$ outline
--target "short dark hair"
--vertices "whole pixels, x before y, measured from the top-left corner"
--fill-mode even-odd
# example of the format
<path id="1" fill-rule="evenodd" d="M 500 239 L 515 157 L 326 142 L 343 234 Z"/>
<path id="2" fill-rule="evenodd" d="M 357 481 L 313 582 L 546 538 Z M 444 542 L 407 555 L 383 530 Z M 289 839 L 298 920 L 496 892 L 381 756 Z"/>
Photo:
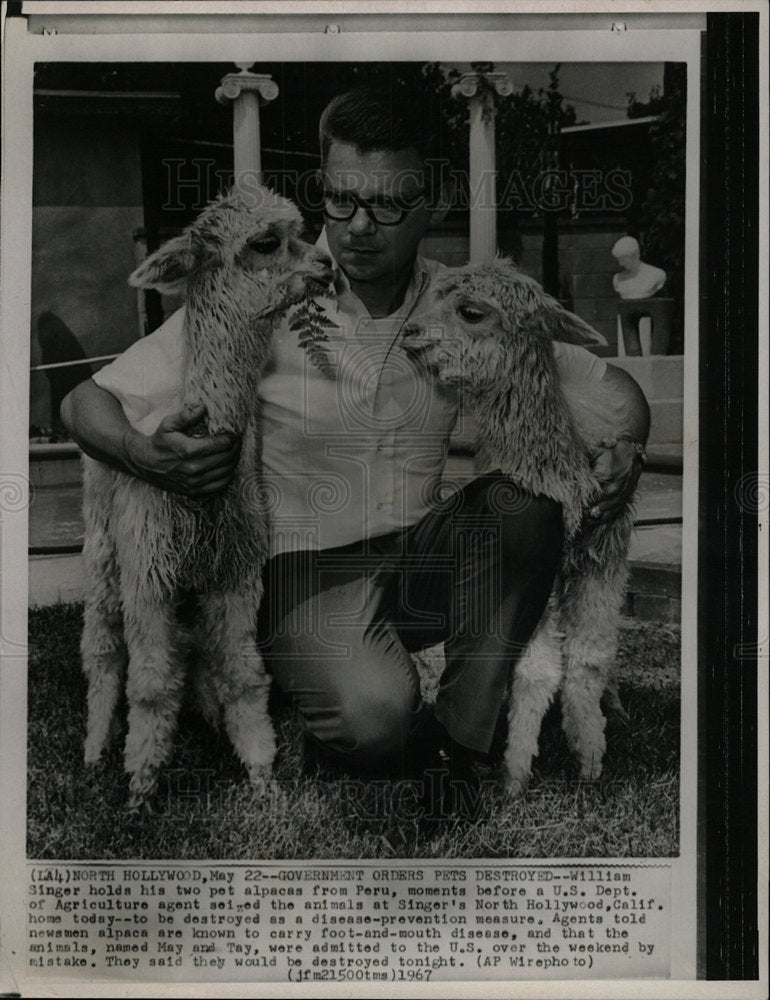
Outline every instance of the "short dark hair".
<path id="1" fill-rule="evenodd" d="M 319 122 L 319 137 L 322 163 L 325 163 L 332 141 L 354 145 L 359 155 L 382 150 L 393 152 L 404 150 L 415 150 L 426 168 L 426 185 L 436 193 L 448 162 L 442 157 L 438 129 L 432 126 L 430 110 L 421 106 L 419 101 L 410 104 L 390 95 L 383 96 L 369 88 L 361 87 L 341 94 L 332 99 L 322 113 Z"/>

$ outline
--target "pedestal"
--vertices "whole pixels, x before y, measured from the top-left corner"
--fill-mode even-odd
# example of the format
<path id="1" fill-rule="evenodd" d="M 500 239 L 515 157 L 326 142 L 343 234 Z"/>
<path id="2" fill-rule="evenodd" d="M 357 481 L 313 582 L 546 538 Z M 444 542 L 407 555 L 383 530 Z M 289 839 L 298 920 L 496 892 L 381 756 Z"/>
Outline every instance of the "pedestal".
<path id="1" fill-rule="evenodd" d="M 667 353 L 670 338 L 674 299 L 652 297 L 654 298 L 620 300 L 618 304 L 618 313 L 626 356 L 663 355 Z M 648 336 L 642 328 L 642 322 L 648 318 L 651 329 Z"/>

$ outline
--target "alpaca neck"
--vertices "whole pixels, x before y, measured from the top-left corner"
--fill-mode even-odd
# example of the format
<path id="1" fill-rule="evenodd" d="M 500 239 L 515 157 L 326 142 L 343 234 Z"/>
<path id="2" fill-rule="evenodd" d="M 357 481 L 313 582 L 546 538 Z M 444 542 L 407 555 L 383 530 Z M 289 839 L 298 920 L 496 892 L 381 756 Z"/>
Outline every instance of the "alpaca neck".
<path id="1" fill-rule="evenodd" d="M 239 306 L 235 288 L 229 294 L 218 286 L 214 294 L 204 282 L 190 290 L 186 312 L 187 355 L 184 403 L 204 403 L 208 416 L 208 432 L 233 431 L 241 434 L 254 410 L 257 379 L 265 362 L 271 328 L 270 321 L 256 321 Z M 247 324 L 251 327 L 247 331 L 242 328 Z M 219 308 L 211 308 L 214 302 Z"/>
<path id="2" fill-rule="evenodd" d="M 556 500 L 575 514 L 567 520 L 575 520 L 590 498 L 593 483 L 559 386 L 555 366 L 550 366 L 540 377 L 519 381 L 514 378 L 495 393 L 483 392 L 476 396 L 476 411 L 479 429 L 477 443 L 494 466 L 513 478 L 527 490 Z"/>

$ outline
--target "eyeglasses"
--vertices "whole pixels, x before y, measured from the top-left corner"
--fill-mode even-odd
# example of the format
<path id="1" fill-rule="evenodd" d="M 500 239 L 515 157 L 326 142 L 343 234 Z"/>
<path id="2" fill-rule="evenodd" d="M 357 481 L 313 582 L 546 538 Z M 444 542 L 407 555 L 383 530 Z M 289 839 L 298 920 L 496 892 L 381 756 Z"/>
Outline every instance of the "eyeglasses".
<path id="1" fill-rule="evenodd" d="M 384 226 L 395 226 L 403 222 L 409 213 L 423 203 L 424 192 L 420 192 L 412 199 L 406 200 L 390 198 L 386 203 L 372 203 L 351 192 L 324 191 L 324 212 L 330 219 L 342 221 L 351 219 L 359 208 L 363 209 L 371 222 Z"/>

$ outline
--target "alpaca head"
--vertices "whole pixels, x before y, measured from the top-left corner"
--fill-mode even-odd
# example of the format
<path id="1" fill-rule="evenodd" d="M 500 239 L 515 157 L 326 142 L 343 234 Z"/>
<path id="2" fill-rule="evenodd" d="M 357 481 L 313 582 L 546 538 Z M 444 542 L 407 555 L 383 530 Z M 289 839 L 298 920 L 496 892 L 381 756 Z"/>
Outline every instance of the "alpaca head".
<path id="1" fill-rule="evenodd" d="M 532 371 L 532 360 L 550 356 L 552 340 L 560 340 L 575 344 L 605 343 L 604 339 L 580 318 L 565 310 L 532 279 L 519 271 L 507 259 L 497 259 L 488 263 L 456 269 L 436 284 L 434 305 L 408 325 L 402 344 L 407 352 L 423 361 L 443 383 L 454 383 L 463 391 L 474 394 L 508 387 L 518 371 Z"/>
<path id="2" fill-rule="evenodd" d="M 140 265 L 129 278 L 129 283 L 136 287 L 176 293 L 186 292 L 190 300 L 198 293 L 203 309 L 227 298 L 229 308 L 239 308 L 243 317 L 252 320 L 279 310 L 303 297 L 309 285 L 325 288 L 331 278 L 328 257 L 298 238 L 303 224 L 300 214 L 292 203 L 263 187 L 255 187 L 248 192 L 223 195 L 210 204 L 180 235 L 168 241 Z"/>
<path id="3" fill-rule="evenodd" d="M 454 270 L 437 284 L 434 305 L 407 328 L 402 343 L 404 349 L 431 370 L 440 381 L 454 385 L 476 403 L 479 444 L 487 460 L 532 492 L 550 497 L 563 504 L 566 532 L 570 538 L 579 527 L 584 507 L 596 488 L 562 393 L 552 342 L 557 339 L 577 344 L 596 343 L 603 339 L 578 317 L 564 310 L 556 300 L 546 294 L 534 280 L 520 273 L 509 261 L 499 259 L 489 263 Z"/>

